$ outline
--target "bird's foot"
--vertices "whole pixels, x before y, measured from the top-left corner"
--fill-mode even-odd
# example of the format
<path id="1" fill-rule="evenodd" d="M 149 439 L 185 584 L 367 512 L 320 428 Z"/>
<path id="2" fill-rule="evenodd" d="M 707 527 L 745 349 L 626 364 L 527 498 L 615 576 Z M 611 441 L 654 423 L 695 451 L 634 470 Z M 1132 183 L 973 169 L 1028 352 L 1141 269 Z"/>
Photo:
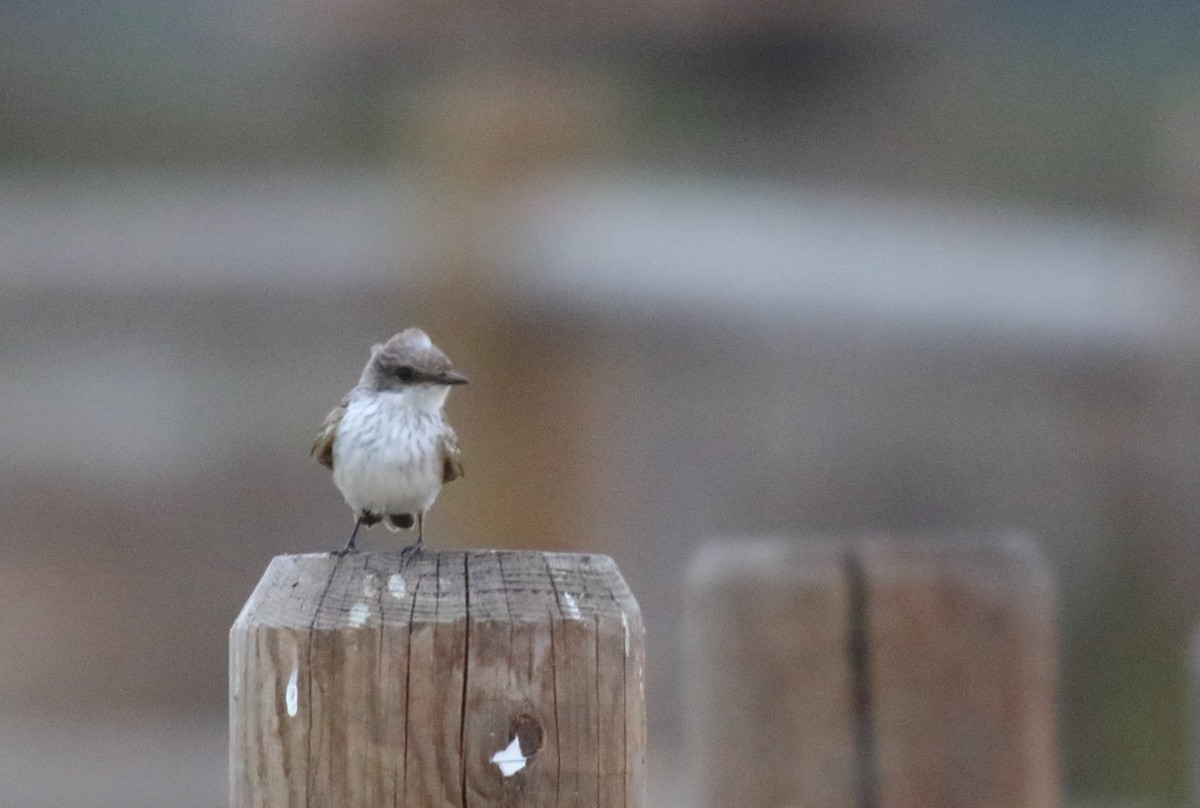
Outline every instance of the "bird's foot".
<path id="1" fill-rule="evenodd" d="M 352 553 L 358 552 L 356 545 L 356 537 L 359 530 L 365 523 L 368 527 L 379 520 L 364 513 L 358 517 L 351 535 L 345 547 L 339 551 L 332 551 L 331 555 L 335 557 L 340 558 Z"/>

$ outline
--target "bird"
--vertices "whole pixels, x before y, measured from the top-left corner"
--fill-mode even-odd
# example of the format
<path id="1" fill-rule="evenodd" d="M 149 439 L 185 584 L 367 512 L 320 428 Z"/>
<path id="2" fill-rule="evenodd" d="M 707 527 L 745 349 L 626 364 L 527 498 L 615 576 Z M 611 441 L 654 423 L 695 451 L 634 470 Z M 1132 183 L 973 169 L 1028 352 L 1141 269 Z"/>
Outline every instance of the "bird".
<path id="1" fill-rule="evenodd" d="M 463 466 L 456 433 L 444 418 L 443 408 L 451 387 L 468 383 L 468 378 L 455 370 L 449 359 L 421 328 L 410 327 L 373 346 L 358 383 L 323 420 L 310 455 L 332 471 L 332 480 L 357 518 L 349 540 L 340 554 L 355 552 L 358 529 L 382 522 L 391 530 L 417 528 L 416 549 L 422 547 L 424 515 L 435 501 L 443 485 L 463 477 Z"/>

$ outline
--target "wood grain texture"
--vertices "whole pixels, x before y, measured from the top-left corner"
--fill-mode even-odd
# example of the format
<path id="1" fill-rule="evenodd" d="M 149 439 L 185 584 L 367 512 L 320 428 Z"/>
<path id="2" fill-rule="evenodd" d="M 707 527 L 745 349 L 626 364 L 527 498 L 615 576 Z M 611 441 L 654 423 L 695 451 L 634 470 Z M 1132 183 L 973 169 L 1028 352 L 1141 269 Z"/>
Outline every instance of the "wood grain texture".
<path id="1" fill-rule="evenodd" d="M 445 552 L 413 555 L 381 554 L 282 556 L 272 562 L 232 628 L 230 638 L 230 774 L 232 806 L 440 807 L 569 805 L 638 808 L 644 804 L 645 709 L 642 681 L 644 632 L 638 607 L 611 558 L 595 555 L 488 552 Z M 523 769 L 507 777 L 491 759 L 515 738 L 528 761 Z"/>
<path id="2" fill-rule="evenodd" d="M 714 808 L 739 802 L 761 806 L 855 806 L 859 808 L 929 808 L 975 806 L 991 808 L 1051 808 L 1060 804 L 1056 744 L 1056 627 L 1054 587 L 1046 565 L 1031 541 L 1020 537 L 996 536 L 933 541 L 872 537 L 842 541 L 729 543 L 711 546 L 695 560 L 689 582 L 688 667 L 693 761 L 701 784 L 701 805 Z"/>

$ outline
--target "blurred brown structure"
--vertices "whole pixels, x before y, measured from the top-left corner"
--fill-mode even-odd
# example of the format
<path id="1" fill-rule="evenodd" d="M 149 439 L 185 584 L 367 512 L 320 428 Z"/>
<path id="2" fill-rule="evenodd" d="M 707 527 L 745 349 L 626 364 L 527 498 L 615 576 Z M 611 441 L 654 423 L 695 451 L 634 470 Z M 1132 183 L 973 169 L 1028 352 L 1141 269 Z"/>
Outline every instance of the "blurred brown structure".
<path id="1" fill-rule="evenodd" d="M 1018 536 L 962 537 L 942 541 L 874 537 L 843 541 L 727 541 L 705 547 L 692 563 L 687 588 L 687 678 L 692 772 L 699 782 L 697 805 L 843 806 L 1056 808 L 1060 803 L 1056 734 L 1056 624 L 1053 584 L 1033 542 Z"/>

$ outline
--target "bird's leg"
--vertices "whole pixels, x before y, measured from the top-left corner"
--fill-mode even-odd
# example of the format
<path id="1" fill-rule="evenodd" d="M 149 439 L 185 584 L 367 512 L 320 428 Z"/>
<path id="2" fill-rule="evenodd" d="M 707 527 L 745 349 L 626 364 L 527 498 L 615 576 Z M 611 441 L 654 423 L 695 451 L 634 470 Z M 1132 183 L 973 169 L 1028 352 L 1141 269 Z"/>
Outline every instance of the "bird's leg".
<path id="1" fill-rule="evenodd" d="M 353 530 L 349 540 L 344 549 L 337 553 L 337 555 L 343 555 L 357 551 L 355 543 L 357 533 L 363 522 L 363 516 L 360 514 L 357 519 Z"/>
<path id="2" fill-rule="evenodd" d="M 423 513 L 418 512 L 416 516 L 416 523 L 418 534 L 418 538 L 414 544 L 404 547 L 401 551 L 401 557 L 407 562 L 410 555 L 414 557 L 420 554 L 423 538 Z"/>

